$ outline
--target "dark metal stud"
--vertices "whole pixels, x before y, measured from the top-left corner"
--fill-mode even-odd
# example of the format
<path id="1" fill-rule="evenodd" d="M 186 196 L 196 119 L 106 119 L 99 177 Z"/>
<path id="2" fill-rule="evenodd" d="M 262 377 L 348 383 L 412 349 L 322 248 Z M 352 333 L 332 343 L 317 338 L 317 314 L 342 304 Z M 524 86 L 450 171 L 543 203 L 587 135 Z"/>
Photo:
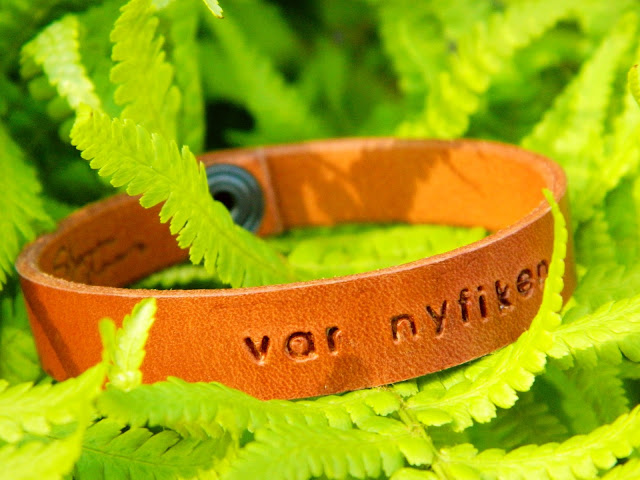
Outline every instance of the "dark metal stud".
<path id="1" fill-rule="evenodd" d="M 264 214 L 264 197 L 261 187 L 253 175 L 243 168 L 228 164 L 214 164 L 206 168 L 209 189 L 214 199 L 223 203 L 230 213 L 235 223 L 248 230 L 254 232 L 259 228 Z"/>

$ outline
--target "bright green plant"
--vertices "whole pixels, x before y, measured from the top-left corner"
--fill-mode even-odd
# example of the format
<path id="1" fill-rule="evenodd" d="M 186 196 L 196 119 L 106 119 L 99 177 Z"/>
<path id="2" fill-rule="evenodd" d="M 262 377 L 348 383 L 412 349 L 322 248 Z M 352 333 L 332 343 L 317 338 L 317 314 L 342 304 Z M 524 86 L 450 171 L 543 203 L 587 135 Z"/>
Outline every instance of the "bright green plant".
<path id="1" fill-rule="evenodd" d="M 640 74 L 640 6 L 634 0 L 506 0 L 495 2 L 471 0 L 229 1 L 223 14 L 215 0 L 36 0 L 6 0 L 0 7 L 0 212 L 0 477 L 15 479 L 263 478 L 268 479 L 625 479 L 640 478 L 640 148 Z M 551 198 L 555 221 L 555 247 L 541 307 L 529 330 L 510 346 L 469 364 L 399 384 L 298 401 L 261 401 L 217 383 L 189 383 L 176 378 L 145 386 L 140 369 L 156 308 L 153 298 L 137 305 L 118 330 L 108 318 L 99 325 L 104 347 L 103 361 L 76 378 L 56 384 L 41 371 L 12 264 L 21 246 L 76 208 L 114 192 L 110 184 L 140 198 L 144 208 L 163 203 L 159 221 L 168 222 L 181 247 L 190 249 L 191 265 L 175 266 L 139 282 L 147 288 L 248 286 L 346 274 L 398 264 L 456 248 L 486 236 L 485 230 L 426 225 L 355 225 L 297 230 L 262 240 L 235 226 L 224 206 L 210 197 L 203 168 L 194 157 L 205 149 L 292 141 L 336 135 L 395 135 L 407 136 L 478 137 L 520 144 L 556 159 L 568 173 L 579 284 L 572 299 L 561 311 L 560 295 L 568 229 Z"/>

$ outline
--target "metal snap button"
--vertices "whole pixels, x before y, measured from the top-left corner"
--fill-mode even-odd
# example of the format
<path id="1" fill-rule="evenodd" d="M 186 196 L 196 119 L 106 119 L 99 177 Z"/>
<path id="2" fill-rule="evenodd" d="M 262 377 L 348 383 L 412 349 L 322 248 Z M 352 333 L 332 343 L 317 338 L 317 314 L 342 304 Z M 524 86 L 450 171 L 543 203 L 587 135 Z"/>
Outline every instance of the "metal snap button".
<path id="1" fill-rule="evenodd" d="M 214 164 L 206 168 L 209 190 L 214 199 L 224 204 L 229 211 L 234 222 L 247 230 L 254 232 L 259 228 L 264 214 L 264 198 L 262 190 L 254 176 L 245 169 L 232 164 Z"/>

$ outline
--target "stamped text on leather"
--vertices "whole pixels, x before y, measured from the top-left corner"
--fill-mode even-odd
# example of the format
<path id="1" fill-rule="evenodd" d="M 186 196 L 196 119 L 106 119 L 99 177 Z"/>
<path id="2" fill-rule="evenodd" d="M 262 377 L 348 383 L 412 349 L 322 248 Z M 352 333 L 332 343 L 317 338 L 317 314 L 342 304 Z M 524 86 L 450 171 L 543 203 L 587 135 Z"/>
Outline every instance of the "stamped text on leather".
<path id="1" fill-rule="evenodd" d="M 392 316 L 389 320 L 389 333 L 392 341 L 397 344 L 418 338 L 421 329 L 432 328 L 436 339 L 442 338 L 453 321 L 465 324 L 476 321 L 487 322 L 492 319 L 491 312 L 497 312 L 497 316 L 505 315 L 518 308 L 519 302 L 528 300 L 538 288 L 541 292 L 548 273 L 548 262 L 542 259 L 534 268 L 523 268 L 512 281 L 497 280 L 491 285 L 482 285 L 462 289 L 456 298 L 446 299 L 433 305 L 425 305 L 425 313 L 420 315 L 405 313 Z M 285 338 L 277 339 L 279 344 L 274 346 L 271 338 L 267 334 L 258 339 L 246 337 L 244 343 L 250 359 L 254 360 L 258 365 L 267 365 L 269 355 L 276 355 L 280 352 L 292 361 L 308 361 L 318 358 L 317 341 L 326 342 L 329 353 L 334 355 L 339 352 L 339 338 L 343 331 L 337 326 L 330 326 L 324 332 L 298 331 L 293 332 Z"/>

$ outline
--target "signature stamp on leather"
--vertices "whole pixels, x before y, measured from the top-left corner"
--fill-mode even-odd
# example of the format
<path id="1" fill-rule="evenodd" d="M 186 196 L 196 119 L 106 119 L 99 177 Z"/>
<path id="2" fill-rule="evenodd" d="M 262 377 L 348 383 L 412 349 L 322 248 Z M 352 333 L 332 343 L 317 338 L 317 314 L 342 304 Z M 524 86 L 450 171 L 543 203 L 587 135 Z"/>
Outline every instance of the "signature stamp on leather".
<path id="1" fill-rule="evenodd" d="M 53 271 L 54 275 L 71 280 L 90 284 L 94 283 L 93 279 L 103 273 L 109 268 L 119 263 L 126 261 L 129 255 L 136 251 L 143 252 L 147 247 L 143 242 L 135 242 L 123 248 L 115 237 L 109 237 L 99 241 L 92 247 L 84 252 L 80 253 L 75 252 L 72 247 L 65 245 L 61 245 L 55 253 L 53 261 Z M 104 251 L 114 247 L 121 247 L 115 251 L 108 254 Z"/>

